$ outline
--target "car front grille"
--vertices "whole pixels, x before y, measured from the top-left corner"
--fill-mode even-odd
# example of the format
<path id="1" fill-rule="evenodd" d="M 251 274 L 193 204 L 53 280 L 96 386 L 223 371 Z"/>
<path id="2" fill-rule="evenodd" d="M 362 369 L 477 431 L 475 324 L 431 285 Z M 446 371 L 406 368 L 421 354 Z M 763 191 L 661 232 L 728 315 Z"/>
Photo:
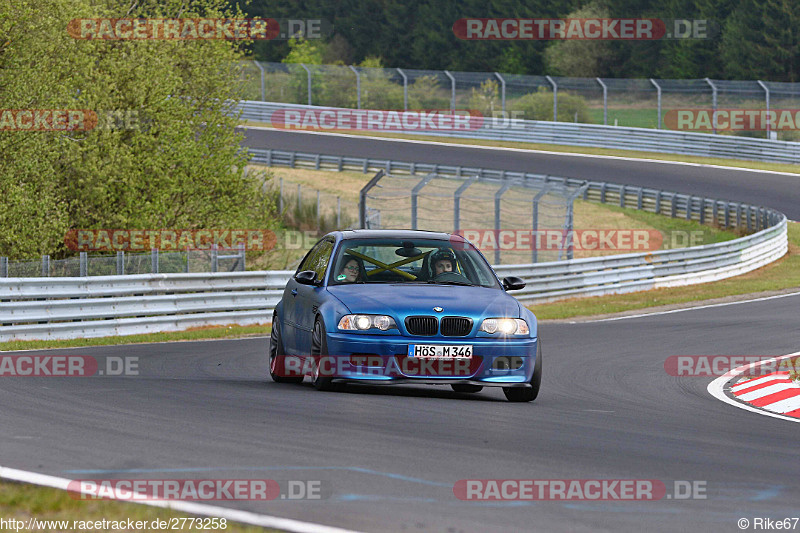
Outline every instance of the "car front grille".
<path id="1" fill-rule="evenodd" d="M 430 336 L 436 335 L 438 328 L 438 321 L 436 317 L 432 316 L 408 316 L 405 321 L 406 328 L 411 335 Z"/>
<path id="2" fill-rule="evenodd" d="M 472 319 L 465 317 L 455 317 L 449 316 L 441 318 L 441 334 L 444 336 L 467 336 L 470 332 L 472 328 Z"/>

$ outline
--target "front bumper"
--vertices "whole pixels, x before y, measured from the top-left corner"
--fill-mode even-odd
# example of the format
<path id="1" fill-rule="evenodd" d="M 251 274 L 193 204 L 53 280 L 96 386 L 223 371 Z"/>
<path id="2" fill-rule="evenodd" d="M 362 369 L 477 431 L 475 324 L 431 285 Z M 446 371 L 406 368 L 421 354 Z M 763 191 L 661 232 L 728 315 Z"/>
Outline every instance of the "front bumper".
<path id="1" fill-rule="evenodd" d="M 338 381 L 345 381 L 384 384 L 470 384 L 484 386 L 529 386 L 536 361 L 538 338 L 509 338 L 505 339 L 477 337 L 409 337 L 398 335 L 380 335 L 341 333 L 328 333 L 328 352 L 332 361 L 330 375 Z M 409 344 L 473 345 L 473 359 L 422 359 L 407 356 Z"/>

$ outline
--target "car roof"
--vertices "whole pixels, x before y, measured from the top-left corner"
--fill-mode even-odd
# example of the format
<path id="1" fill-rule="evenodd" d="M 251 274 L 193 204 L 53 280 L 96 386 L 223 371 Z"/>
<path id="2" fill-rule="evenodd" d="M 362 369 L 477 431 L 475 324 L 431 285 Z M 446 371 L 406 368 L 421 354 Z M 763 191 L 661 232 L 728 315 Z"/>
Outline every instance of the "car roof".
<path id="1" fill-rule="evenodd" d="M 390 229 L 381 230 L 379 229 L 357 229 L 335 232 L 332 234 L 340 234 L 343 240 L 360 239 L 377 239 L 384 238 L 415 239 L 450 240 L 452 236 L 448 233 L 416 230 Z"/>

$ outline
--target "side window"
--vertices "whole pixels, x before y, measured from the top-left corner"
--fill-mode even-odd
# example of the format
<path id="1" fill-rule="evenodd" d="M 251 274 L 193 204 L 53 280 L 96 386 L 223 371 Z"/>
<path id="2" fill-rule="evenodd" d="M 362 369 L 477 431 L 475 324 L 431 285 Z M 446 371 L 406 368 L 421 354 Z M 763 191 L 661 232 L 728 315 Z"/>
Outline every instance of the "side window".
<path id="1" fill-rule="evenodd" d="M 327 239 L 318 243 L 307 255 L 299 267 L 298 272 L 309 270 L 314 270 L 317 274 L 317 279 L 322 280 L 324 276 L 333 248 L 333 241 Z"/>

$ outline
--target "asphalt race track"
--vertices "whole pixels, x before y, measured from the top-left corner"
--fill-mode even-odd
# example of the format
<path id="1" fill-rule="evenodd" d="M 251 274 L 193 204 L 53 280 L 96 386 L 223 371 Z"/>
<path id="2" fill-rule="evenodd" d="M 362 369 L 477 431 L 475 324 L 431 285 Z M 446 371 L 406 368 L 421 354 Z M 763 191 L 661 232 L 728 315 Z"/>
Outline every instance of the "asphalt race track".
<path id="1" fill-rule="evenodd" d="M 138 357 L 140 376 L 76 378 L 0 377 L 0 465 L 74 479 L 129 478 L 168 479 L 178 478 L 307 480 L 322 481 L 323 500 L 212 502 L 217 505 L 362 531 L 478 532 L 493 531 L 738 531 L 737 519 L 760 517 L 776 519 L 798 516 L 798 424 L 736 409 L 710 396 L 705 389 L 712 377 L 670 377 L 663 366 L 671 355 L 782 355 L 800 350 L 800 294 L 767 300 L 607 322 L 543 324 L 544 376 L 540 397 L 532 404 L 508 404 L 500 390 L 485 389 L 479 394 L 458 394 L 445 387 L 388 387 L 348 386 L 343 392 L 319 393 L 309 385 L 274 384 L 267 375 L 267 338 L 88 348 L 27 353 Z M 621 161 L 435 148 L 424 152 L 395 144 L 372 151 L 356 142 L 355 155 L 412 160 L 461 158 L 461 164 L 542 171 L 700 193 L 770 205 L 798 218 L 798 179 L 779 175 Z M 464 502 L 454 497 L 453 484 L 462 479 L 654 479 L 664 481 L 670 494 L 675 480 L 700 482 L 706 499 L 631 501 Z M 306 135 L 307 145 L 295 140 L 292 149 L 336 154 L 335 139 Z M 284 149 L 282 135 L 250 132 L 249 143 L 270 138 L 270 147 Z"/>
<path id="2" fill-rule="evenodd" d="M 583 157 L 548 153 L 507 150 L 490 150 L 473 147 L 438 145 L 423 146 L 418 142 L 387 141 L 361 136 L 323 135 L 268 129 L 247 129 L 245 145 L 256 148 L 386 159 L 521 171 L 641 186 L 736 201 L 741 201 L 774 208 L 784 213 L 792 220 L 800 220 L 800 175 L 788 175 L 765 172 L 724 169 L 706 166 L 678 165 L 659 162 Z"/>

